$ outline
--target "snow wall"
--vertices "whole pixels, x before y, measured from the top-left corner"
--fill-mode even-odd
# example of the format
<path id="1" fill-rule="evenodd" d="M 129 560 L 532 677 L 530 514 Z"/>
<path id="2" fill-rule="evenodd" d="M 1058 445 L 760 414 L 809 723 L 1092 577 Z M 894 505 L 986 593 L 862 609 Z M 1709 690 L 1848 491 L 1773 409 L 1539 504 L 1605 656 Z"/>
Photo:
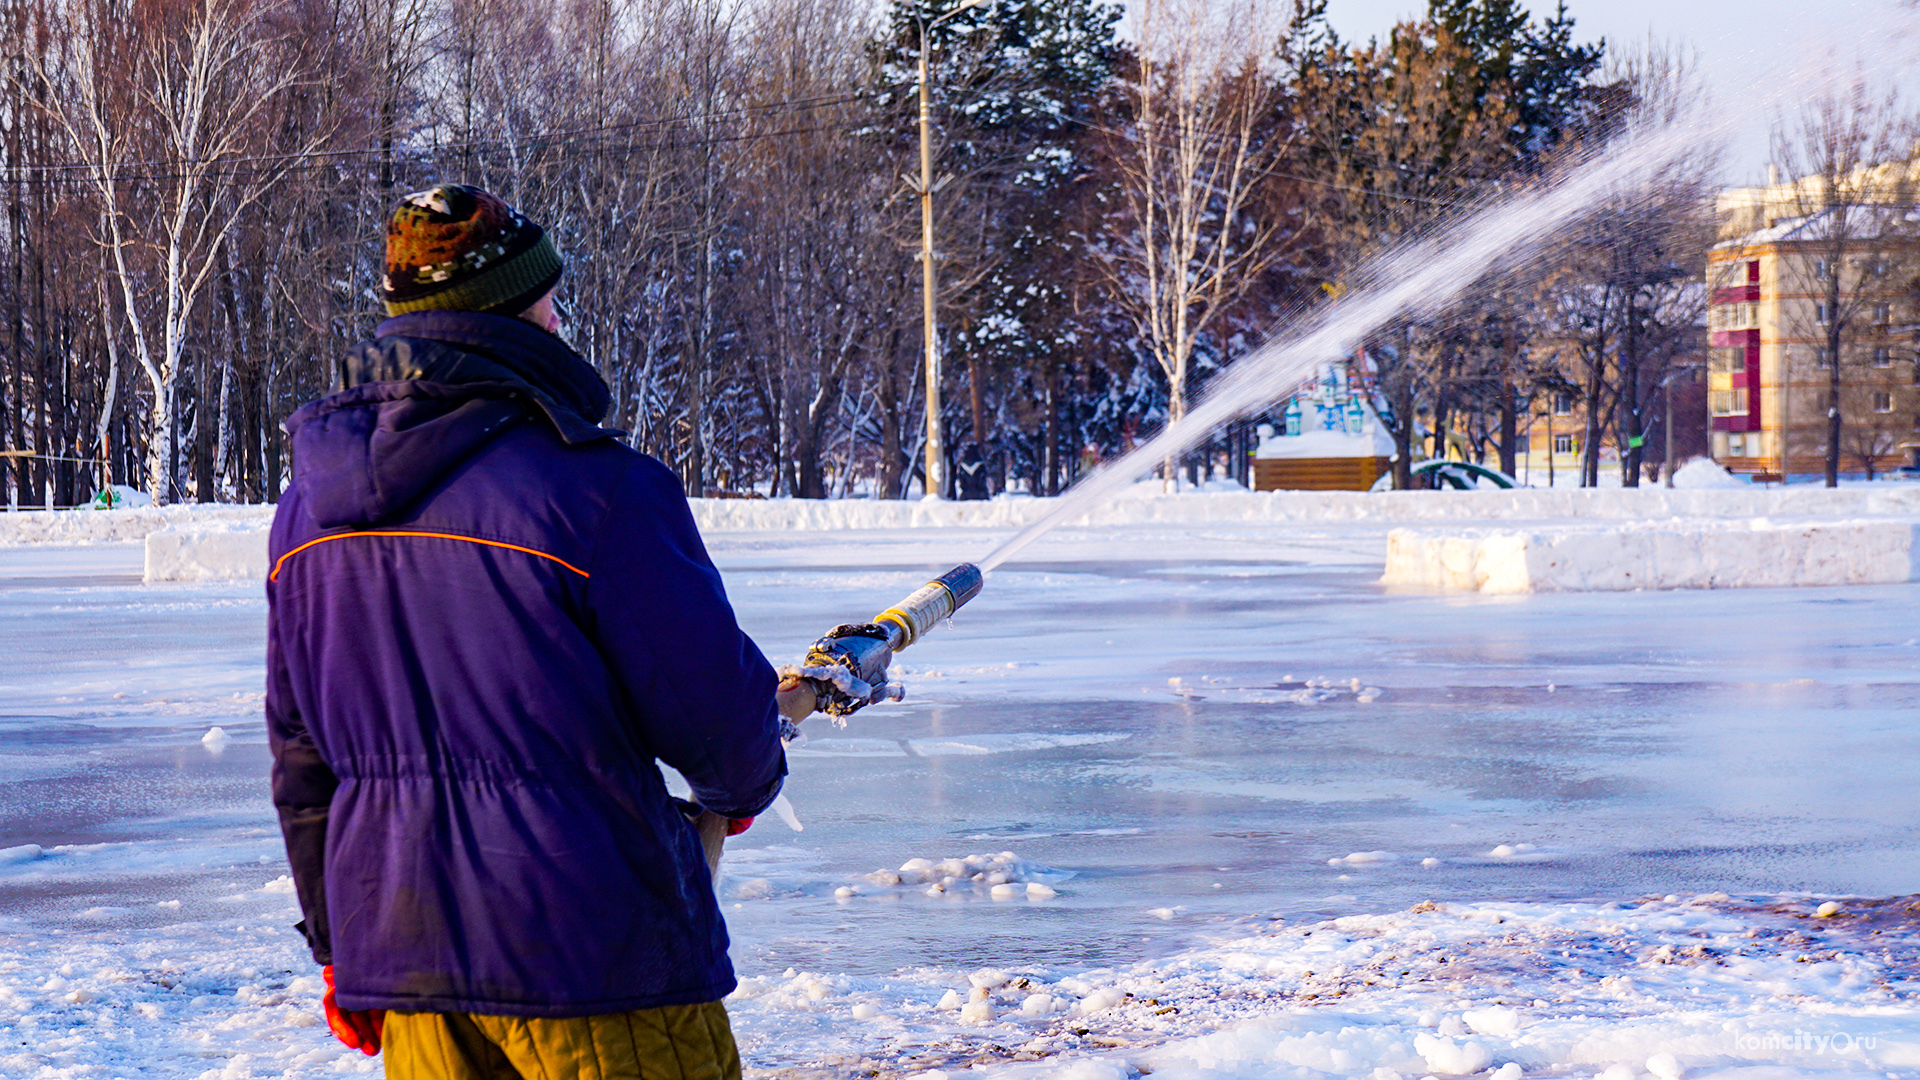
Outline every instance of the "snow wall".
<path id="1" fill-rule="evenodd" d="M 1194 523 L 1412 525 L 1387 542 L 1389 582 L 1488 591 L 1561 589 L 1697 587 L 1910 580 L 1914 521 L 1920 521 L 1920 484 L 1841 488 L 1593 489 L 1385 492 L 1216 491 L 1165 494 L 1147 482 L 1071 523 L 1093 528 Z M 265 538 L 273 507 L 173 506 L 136 509 L 0 512 L 0 547 L 39 543 L 68 544 L 146 542 L 148 581 L 257 580 L 266 573 Z M 861 500 L 691 500 L 697 523 L 708 532 L 1017 528 L 1049 508 L 1054 500 L 1006 496 L 982 503 Z M 1752 519 L 1788 519 L 1761 527 Z"/>
<path id="2" fill-rule="evenodd" d="M 1494 593 L 1879 584 L 1916 581 L 1916 525 L 1909 521 L 1778 522 L 1757 518 L 1746 522 L 1676 519 L 1598 526 L 1590 524 L 1520 530 L 1396 529 L 1389 534 L 1383 583 Z"/>

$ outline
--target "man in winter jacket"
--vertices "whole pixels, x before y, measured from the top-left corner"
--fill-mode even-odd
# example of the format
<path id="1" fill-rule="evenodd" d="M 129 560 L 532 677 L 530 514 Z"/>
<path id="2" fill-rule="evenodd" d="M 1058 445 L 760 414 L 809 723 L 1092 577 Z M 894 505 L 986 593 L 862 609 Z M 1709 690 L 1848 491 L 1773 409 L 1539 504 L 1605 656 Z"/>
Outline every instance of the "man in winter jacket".
<path id="1" fill-rule="evenodd" d="M 776 798 L 784 773 L 772 669 L 737 624 L 675 476 L 598 425 L 611 400 L 598 374 L 555 335 L 551 298 L 563 264 L 543 230 L 490 193 L 451 184 L 406 197 L 387 225 L 386 321 L 339 364 L 337 390 L 289 419 L 295 475 L 271 529 L 267 721 L 274 758 L 273 787 L 310 945 L 328 975 L 328 1021 L 350 1046 L 386 1051 L 388 1077 L 738 1077 L 739 1062 L 721 999 L 735 987 L 727 939 L 697 832 L 667 793 L 657 761 L 684 775 L 698 804 L 729 819 L 751 819 Z"/>

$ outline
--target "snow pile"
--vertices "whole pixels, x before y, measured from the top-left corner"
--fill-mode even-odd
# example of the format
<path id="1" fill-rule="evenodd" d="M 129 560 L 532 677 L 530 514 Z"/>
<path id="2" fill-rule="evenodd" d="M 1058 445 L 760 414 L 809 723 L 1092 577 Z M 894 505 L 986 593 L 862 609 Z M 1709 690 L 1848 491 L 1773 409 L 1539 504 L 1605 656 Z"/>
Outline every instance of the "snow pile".
<path id="1" fill-rule="evenodd" d="M 1121 968 L 1066 971 L 981 969 L 968 974 L 926 968 L 869 978 L 795 971 L 745 979 L 728 1004 L 746 1059 L 761 1068 L 1012 1080 L 1043 1077 L 1120 1080 L 1145 1074 L 1189 1080 L 1354 1077 L 1376 1080 L 1478 1074 L 1508 1080 L 1540 1075 L 1668 1080 L 1760 1068 L 1773 1078 L 1855 1075 L 1920 1067 L 1920 1018 L 1907 1005 L 1920 986 L 1920 942 L 1912 900 L 1849 901 L 1844 915 L 1817 919 L 1812 898 L 1740 900 L 1714 895 L 1601 904 L 1423 904 L 1392 914 L 1351 916 L 1295 928 L 1269 924 L 1166 959 Z"/>
<path id="2" fill-rule="evenodd" d="M 1717 531 L 1711 543 L 1659 574 L 1676 586 L 1907 580 L 1887 577 L 1880 564 L 1898 560 L 1882 534 L 1835 538 L 1878 517 L 1906 523 L 1920 517 L 1920 485 L 1888 485 L 1883 488 L 1762 488 L 1735 482 L 1733 487 L 1369 492 L 1219 490 L 1166 494 L 1156 482 L 1138 485 L 1068 526 L 1099 529 L 1152 527 L 1344 525 L 1386 527 L 1402 522 L 1555 523 L 1553 529 L 1408 538 L 1398 551 L 1389 543 L 1389 582 L 1501 591 L 1651 587 L 1630 570 L 1656 555 L 1702 543 L 1699 530 Z M 271 507 L 178 506 L 155 509 L 0 513 L 0 546 L 34 543 L 96 543 L 147 540 L 147 581 L 257 580 L 264 577 Z M 985 530 L 1013 530 L 1047 510 L 1054 500 L 1004 496 L 984 502 L 845 500 L 691 500 L 696 520 L 706 533 Z M 1801 561 L 1763 581 L 1763 568 L 1742 565 L 1753 545 L 1784 539 L 1800 525 L 1779 525 L 1775 535 L 1729 539 L 1722 523 L 1755 519 L 1826 520 L 1817 543 L 1788 557 Z M 1582 525 L 1559 535 L 1568 520 L 1624 522 L 1635 537 L 1622 546 Z M 1874 563 L 1870 571 L 1834 568 L 1849 559 Z M 1809 560 L 1825 568 L 1809 578 L 1797 576 Z M 1690 476 L 1715 467 L 1696 462 L 1681 470 Z M 1554 564 L 1552 583 L 1531 568 Z M 1560 554 L 1521 554 L 1534 549 L 1564 548 Z"/>
<path id="3" fill-rule="evenodd" d="M 1734 487 L 1677 489 L 1659 487 L 1578 489 L 1521 488 L 1506 490 L 1377 492 L 1303 491 L 1219 491 L 1164 493 L 1157 482 L 1136 485 L 1069 525 L 1097 527 L 1167 524 L 1349 522 L 1548 520 L 1571 518 L 1623 519 L 1889 516 L 1920 517 L 1920 485 L 1893 485 L 1829 489 L 1807 486 L 1769 488 L 1734 482 Z M 1021 527 L 1050 509 L 1054 499 L 1004 496 L 983 502 L 910 502 L 875 500 L 690 500 L 702 531 L 779 531 Z"/>
<path id="4" fill-rule="evenodd" d="M 149 533 L 145 539 L 145 582 L 172 581 L 263 580 L 267 576 L 269 520 L 251 519 L 221 520 L 215 519 L 168 527 Z"/>
<path id="5" fill-rule="evenodd" d="M 1907 521 L 1780 522 L 1760 517 L 1746 522 L 1687 520 L 1602 526 L 1574 524 L 1531 530 L 1394 530 L 1389 534 L 1384 583 L 1496 593 L 1877 584 L 1914 581 L 1915 525 Z"/>
<path id="6" fill-rule="evenodd" d="M 0 1026 L 8 1035 L 0 1050 L 0 1077 L 134 1077 L 175 1080 L 209 1077 L 282 1077 L 298 1080 L 379 1074 L 380 1062 L 349 1050 L 331 1037 L 321 1016 L 322 978 L 290 923 L 299 917 L 290 890 L 259 884 L 271 871 L 261 866 L 261 875 L 206 895 L 201 885 L 182 887 L 177 876 L 141 876 L 131 895 L 72 913 L 61 927 L 42 928 L 45 913 L 31 905 L 15 909 L 0 940 Z M 7 884 L 20 885 L 19 867 L 8 867 Z M 61 847 L 47 851 L 48 861 L 75 852 Z M 100 878 L 94 876 L 84 888 L 97 890 Z"/>
<path id="7" fill-rule="evenodd" d="M 197 527 L 214 522 L 270 522 L 273 506 L 241 506 L 210 504 L 101 510 L 81 509 L 76 510 L 0 512 L 0 548 L 29 544 L 96 544 L 140 541 L 155 531 L 171 527 Z"/>
<path id="8" fill-rule="evenodd" d="M 1073 876 L 1073 872 L 1058 870 L 1025 860 L 1009 850 L 994 854 L 976 854 L 960 858 L 930 859 L 913 857 L 896 870 L 878 870 L 865 876 L 861 882 L 837 888 L 834 896 L 843 901 L 877 892 L 918 891 L 934 897 L 973 895 L 1004 901 L 1023 897 L 1029 900 L 1053 899 L 1058 893 L 1052 886 Z"/>
<path id="9" fill-rule="evenodd" d="M 1701 457 L 1686 460 L 1674 473 L 1672 480 L 1674 488 L 1685 490 L 1737 489 L 1750 489 L 1749 483 L 1736 477 L 1710 459 Z"/>

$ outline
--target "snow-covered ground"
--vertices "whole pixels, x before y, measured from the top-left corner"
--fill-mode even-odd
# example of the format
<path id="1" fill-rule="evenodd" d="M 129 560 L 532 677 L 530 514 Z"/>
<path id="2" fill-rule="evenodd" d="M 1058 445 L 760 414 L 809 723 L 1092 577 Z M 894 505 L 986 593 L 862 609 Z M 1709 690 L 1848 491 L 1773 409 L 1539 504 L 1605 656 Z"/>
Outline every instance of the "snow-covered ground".
<path id="1" fill-rule="evenodd" d="M 1920 1075 L 1920 937 L 1908 894 L 1920 893 L 1915 584 L 1703 592 L 1444 596 L 1378 586 L 1389 520 L 1147 520 L 1063 529 L 1000 570 L 956 621 L 899 659 L 909 701 L 860 713 L 843 729 L 809 720 L 787 791 L 802 832 L 769 815 L 730 845 L 721 883 L 743 986 L 730 1005 L 751 1076 L 784 1077 L 928 1074 L 1078 1078 L 1417 1077 L 1466 1073 L 1580 1077 Z M 258 688 L 264 604 L 258 583 L 141 584 L 142 545 L 126 539 L 0 548 L 0 1077 L 306 1077 L 378 1074 L 380 1064 L 337 1046 L 318 1020 L 318 979 L 290 925 L 297 917 L 267 795 Z M 870 615 L 953 562 L 979 558 L 1012 531 L 1009 522 L 912 527 L 710 530 L 708 540 L 746 624 L 775 659 L 795 657 L 827 625 Z"/>

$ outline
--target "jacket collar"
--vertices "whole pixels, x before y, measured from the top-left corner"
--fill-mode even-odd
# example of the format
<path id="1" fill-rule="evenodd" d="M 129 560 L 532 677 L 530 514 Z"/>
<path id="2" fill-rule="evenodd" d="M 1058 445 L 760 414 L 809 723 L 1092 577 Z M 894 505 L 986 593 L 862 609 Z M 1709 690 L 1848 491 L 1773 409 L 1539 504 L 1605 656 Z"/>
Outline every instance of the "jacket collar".
<path id="1" fill-rule="evenodd" d="M 533 400 L 567 444 L 578 444 L 625 434 L 599 425 L 611 406 L 611 394 L 599 374 L 561 339 L 520 318 L 484 313 L 434 310 L 388 318 L 377 327 L 375 339 L 357 345 L 339 364 L 337 384 L 341 390 L 377 382 L 420 381 L 456 385 L 479 383 L 510 386 Z"/>

